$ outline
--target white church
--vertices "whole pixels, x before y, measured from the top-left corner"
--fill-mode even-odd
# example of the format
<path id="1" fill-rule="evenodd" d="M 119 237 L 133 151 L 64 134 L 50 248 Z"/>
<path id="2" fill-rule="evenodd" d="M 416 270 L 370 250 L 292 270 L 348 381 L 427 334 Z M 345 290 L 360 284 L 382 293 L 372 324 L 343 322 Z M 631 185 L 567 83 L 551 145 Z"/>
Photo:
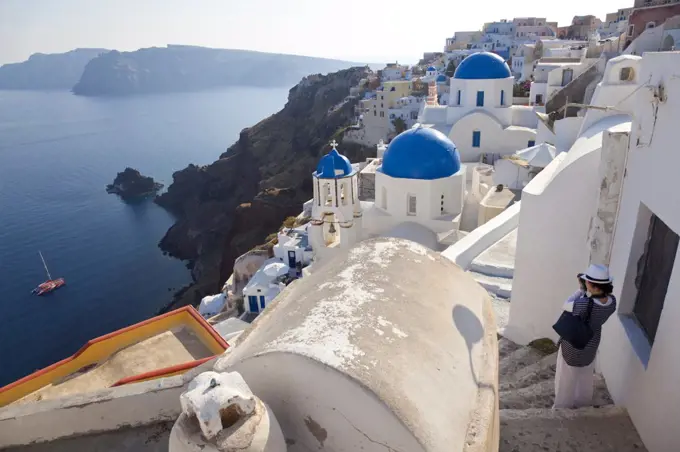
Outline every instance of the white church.
<path id="1" fill-rule="evenodd" d="M 335 149 L 336 143 L 332 143 L 333 149 L 321 159 L 313 176 L 314 193 L 309 240 L 317 258 L 322 257 L 334 248 L 348 248 L 365 239 L 379 236 L 407 238 L 436 251 L 442 249 L 442 240 L 458 231 L 465 192 L 465 168 L 461 163 L 456 146 L 446 136 L 434 129 L 417 126 L 398 135 L 389 145 L 375 174 L 375 201 L 359 201 L 358 173 L 346 158 Z"/>
<path id="2" fill-rule="evenodd" d="M 418 122 L 424 126 L 432 128 L 444 134 L 456 144 L 462 162 L 478 162 L 483 159 L 491 163 L 501 156 L 510 155 L 519 150 L 534 146 L 536 142 L 537 119 L 531 106 L 513 105 L 513 88 L 515 80 L 506 62 L 498 55 L 488 52 L 479 52 L 466 57 L 459 65 L 450 81 L 448 105 L 426 105 L 420 113 Z"/>

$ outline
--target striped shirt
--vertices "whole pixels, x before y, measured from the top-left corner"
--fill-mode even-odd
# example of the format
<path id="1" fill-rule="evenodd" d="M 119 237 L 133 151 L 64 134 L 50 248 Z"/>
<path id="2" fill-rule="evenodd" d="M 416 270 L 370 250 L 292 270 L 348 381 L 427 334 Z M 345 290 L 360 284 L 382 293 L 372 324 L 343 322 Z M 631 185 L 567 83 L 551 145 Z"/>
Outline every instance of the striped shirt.
<path id="1" fill-rule="evenodd" d="M 562 353 L 563 358 L 568 365 L 574 367 L 586 367 L 593 363 L 601 338 L 601 327 L 616 310 L 616 300 L 613 295 L 609 295 L 608 300 L 604 303 L 594 298 L 589 324 L 594 333 L 594 335 L 583 350 L 577 349 L 567 342 L 560 339 L 559 343 Z M 586 319 L 589 299 L 584 292 L 580 291 L 571 296 L 567 302 L 573 301 L 573 308 L 572 313 Z"/>

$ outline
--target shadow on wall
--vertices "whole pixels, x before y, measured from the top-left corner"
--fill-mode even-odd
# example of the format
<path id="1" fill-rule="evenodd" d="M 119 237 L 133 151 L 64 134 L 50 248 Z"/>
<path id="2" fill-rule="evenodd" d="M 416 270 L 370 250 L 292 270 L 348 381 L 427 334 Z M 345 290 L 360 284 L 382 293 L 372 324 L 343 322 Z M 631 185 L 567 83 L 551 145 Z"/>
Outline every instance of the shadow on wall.
<path id="1" fill-rule="evenodd" d="M 483 388 L 495 389 L 493 385 L 488 383 L 479 382 L 474 368 L 474 364 L 472 360 L 472 350 L 475 344 L 481 342 L 484 336 L 484 330 L 481 322 L 474 312 L 465 306 L 461 305 L 456 305 L 453 309 L 452 315 L 455 326 L 458 331 L 465 340 L 468 351 L 468 355 L 472 377 L 478 387 Z"/>

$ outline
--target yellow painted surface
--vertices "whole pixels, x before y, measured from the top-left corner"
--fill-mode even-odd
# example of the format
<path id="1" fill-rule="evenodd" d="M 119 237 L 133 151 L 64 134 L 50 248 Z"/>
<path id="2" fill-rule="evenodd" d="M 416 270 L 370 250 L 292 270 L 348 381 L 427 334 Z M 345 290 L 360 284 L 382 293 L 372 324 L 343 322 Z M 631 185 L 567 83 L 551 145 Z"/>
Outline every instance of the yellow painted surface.
<path id="1" fill-rule="evenodd" d="M 397 100 L 403 97 L 406 97 L 410 95 L 412 91 L 412 83 L 409 81 L 399 81 L 387 81 L 383 83 L 384 88 L 384 92 L 388 100 L 388 105 L 389 103 L 391 109 Z M 394 87 L 396 91 L 390 91 Z"/>
<path id="2" fill-rule="evenodd" d="M 223 353 L 224 349 L 210 333 L 192 316 L 186 311 L 180 311 L 170 316 L 160 316 L 154 321 L 118 333 L 114 333 L 103 339 L 90 344 L 78 355 L 67 359 L 61 364 L 46 372 L 38 374 L 22 383 L 0 392 L 0 407 L 7 405 L 75 373 L 87 366 L 103 362 L 112 355 L 123 349 L 165 332 L 188 327 L 213 354 Z M 165 365 L 161 365 L 156 368 L 166 367 Z"/>

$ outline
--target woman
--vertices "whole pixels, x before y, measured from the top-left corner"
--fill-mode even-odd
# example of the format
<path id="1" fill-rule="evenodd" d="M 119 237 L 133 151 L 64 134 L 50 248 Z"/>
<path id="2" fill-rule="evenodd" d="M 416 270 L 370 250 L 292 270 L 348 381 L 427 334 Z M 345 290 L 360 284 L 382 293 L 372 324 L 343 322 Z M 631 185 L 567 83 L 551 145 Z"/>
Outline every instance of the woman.
<path id="1" fill-rule="evenodd" d="M 586 273 L 577 275 L 582 288 L 567 300 L 565 310 L 570 310 L 573 314 L 586 319 L 589 305 L 592 302 L 589 324 L 594 334 L 584 349 L 577 349 L 563 339 L 559 339 L 555 383 L 555 401 L 554 408 L 576 408 L 584 406 L 589 406 L 592 402 L 594 378 L 594 363 L 601 336 L 601 327 L 616 310 L 616 301 L 613 295 L 612 279 L 606 266 L 598 265 L 591 265 Z"/>

